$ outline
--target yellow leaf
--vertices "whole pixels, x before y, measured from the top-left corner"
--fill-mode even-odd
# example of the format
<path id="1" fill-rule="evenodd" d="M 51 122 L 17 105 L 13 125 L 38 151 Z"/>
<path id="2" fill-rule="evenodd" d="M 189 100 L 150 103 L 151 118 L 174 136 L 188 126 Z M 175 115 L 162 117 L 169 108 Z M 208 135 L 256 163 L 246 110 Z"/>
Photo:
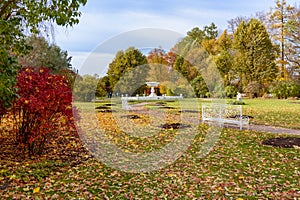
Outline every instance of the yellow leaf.
<path id="1" fill-rule="evenodd" d="M 9 179 L 11 180 L 16 178 L 16 175 L 11 175 Z"/>
<path id="2" fill-rule="evenodd" d="M 39 193 L 40 191 L 40 187 L 35 187 L 37 188 L 33 189 L 33 193 Z"/>

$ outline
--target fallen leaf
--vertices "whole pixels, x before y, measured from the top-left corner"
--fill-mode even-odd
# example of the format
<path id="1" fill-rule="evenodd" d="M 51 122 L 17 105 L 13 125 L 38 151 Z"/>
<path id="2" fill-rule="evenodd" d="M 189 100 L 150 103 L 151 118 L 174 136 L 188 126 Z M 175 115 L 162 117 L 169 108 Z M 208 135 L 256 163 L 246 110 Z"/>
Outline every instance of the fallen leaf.
<path id="1" fill-rule="evenodd" d="M 40 191 L 40 187 L 37 187 L 34 189 L 33 190 L 34 195 L 35 193 L 39 193 Z"/>

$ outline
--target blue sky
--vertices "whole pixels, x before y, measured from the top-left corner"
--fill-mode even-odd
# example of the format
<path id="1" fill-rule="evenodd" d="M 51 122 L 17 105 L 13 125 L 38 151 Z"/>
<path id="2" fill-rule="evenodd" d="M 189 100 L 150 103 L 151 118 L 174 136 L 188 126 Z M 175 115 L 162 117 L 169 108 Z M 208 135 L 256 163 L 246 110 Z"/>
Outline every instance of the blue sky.
<path id="1" fill-rule="evenodd" d="M 203 26 L 208 25 L 214 22 L 220 30 L 226 30 L 228 25 L 227 21 L 240 16 L 251 16 L 260 11 L 268 12 L 275 4 L 275 0 L 252 0 L 250 1 L 236 0 L 150 0 L 88 0 L 87 5 L 81 8 L 82 16 L 80 19 L 80 23 L 72 28 L 57 28 L 55 39 L 56 44 L 64 50 L 67 50 L 72 59 L 72 64 L 74 67 L 84 69 L 87 64 L 95 68 L 101 68 L 101 70 L 92 71 L 82 70 L 82 73 L 104 73 L 107 66 L 114 56 L 111 52 L 105 52 L 100 55 L 94 56 L 92 60 L 88 57 L 94 52 L 94 54 L 101 45 L 103 51 L 103 43 L 108 42 L 111 46 L 112 40 L 119 36 L 132 31 L 148 28 L 169 30 L 179 34 L 185 35 L 185 33 L 195 27 L 203 28 Z M 287 0 L 288 3 L 294 5 L 295 2 L 299 2 L 299 0 Z M 129 46 L 133 46 L 129 42 Z M 143 32 L 138 33 L 143 35 Z"/>

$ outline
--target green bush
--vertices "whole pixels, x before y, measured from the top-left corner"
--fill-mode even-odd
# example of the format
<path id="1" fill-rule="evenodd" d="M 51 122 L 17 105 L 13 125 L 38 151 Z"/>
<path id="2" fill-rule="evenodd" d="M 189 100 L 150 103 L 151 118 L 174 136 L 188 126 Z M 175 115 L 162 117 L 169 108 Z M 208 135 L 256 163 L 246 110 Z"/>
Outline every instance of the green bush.
<path id="1" fill-rule="evenodd" d="M 236 95 L 238 91 L 237 91 L 236 87 L 229 85 L 230 86 L 226 86 L 225 89 L 226 97 L 231 98 L 232 98 Z"/>
<path id="2" fill-rule="evenodd" d="M 235 100 L 232 100 L 228 101 L 228 104 L 235 105 L 246 105 L 246 103 L 242 101 Z"/>
<path id="3" fill-rule="evenodd" d="M 276 83 L 275 84 L 271 90 L 272 92 L 277 98 L 282 99 L 280 98 L 285 98 L 285 99 L 289 97 L 300 97 L 300 85 L 293 81 L 287 80 L 289 81 L 280 81 Z"/>

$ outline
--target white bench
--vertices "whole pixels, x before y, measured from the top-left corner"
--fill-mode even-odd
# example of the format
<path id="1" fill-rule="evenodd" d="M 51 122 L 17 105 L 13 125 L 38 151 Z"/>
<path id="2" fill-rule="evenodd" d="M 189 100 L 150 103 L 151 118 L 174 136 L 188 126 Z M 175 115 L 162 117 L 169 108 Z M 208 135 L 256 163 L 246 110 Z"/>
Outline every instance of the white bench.
<path id="1" fill-rule="evenodd" d="M 230 126 L 234 125 L 238 127 L 239 127 L 241 131 L 245 125 L 249 130 L 249 117 L 247 116 L 243 116 L 242 113 L 242 106 L 240 105 L 232 105 L 217 103 L 213 103 L 207 104 L 203 103 L 202 106 L 202 122 L 206 122 L 211 123 L 213 122 L 218 124 L 220 126 Z"/>

